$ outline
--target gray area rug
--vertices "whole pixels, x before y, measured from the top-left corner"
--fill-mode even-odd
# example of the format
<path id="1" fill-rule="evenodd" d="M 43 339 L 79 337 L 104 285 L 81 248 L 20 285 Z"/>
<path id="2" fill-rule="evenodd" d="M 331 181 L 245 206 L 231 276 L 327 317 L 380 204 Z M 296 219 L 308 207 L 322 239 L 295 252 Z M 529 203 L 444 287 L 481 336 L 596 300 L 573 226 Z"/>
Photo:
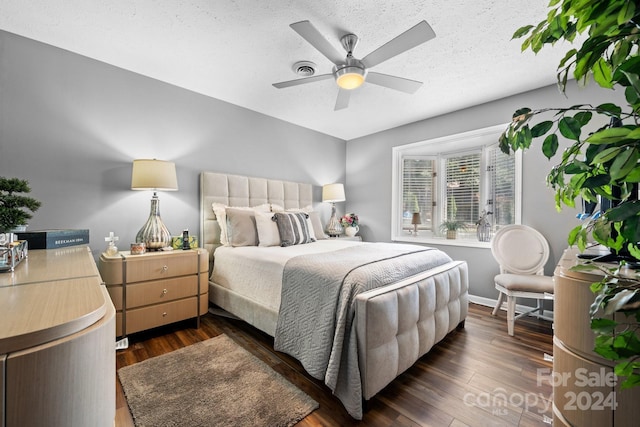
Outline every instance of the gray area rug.
<path id="1" fill-rule="evenodd" d="M 318 407 L 318 403 L 225 335 L 221 335 L 205 341 L 119 369 L 118 375 L 136 426 L 142 427 L 179 426 L 183 427 L 198 426 L 292 426 Z"/>

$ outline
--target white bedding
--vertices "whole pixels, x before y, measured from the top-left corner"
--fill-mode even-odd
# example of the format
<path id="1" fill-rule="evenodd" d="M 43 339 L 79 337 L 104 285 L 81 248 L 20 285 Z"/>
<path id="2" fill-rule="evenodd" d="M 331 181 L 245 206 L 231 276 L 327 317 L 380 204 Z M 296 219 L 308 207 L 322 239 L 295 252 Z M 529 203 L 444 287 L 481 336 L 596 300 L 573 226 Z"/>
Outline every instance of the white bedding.
<path id="1" fill-rule="evenodd" d="M 251 299 L 276 312 L 280 309 L 282 278 L 285 263 L 294 256 L 327 252 L 352 246 L 368 244 L 356 241 L 340 239 L 326 239 L 307 244 L 284 247 L 275 246 L 271 247 L 248 246 L 238 247 L 220 246 L 215 251 L 215 258 L 213 271 L 210 280 L 220 286 Z"/>

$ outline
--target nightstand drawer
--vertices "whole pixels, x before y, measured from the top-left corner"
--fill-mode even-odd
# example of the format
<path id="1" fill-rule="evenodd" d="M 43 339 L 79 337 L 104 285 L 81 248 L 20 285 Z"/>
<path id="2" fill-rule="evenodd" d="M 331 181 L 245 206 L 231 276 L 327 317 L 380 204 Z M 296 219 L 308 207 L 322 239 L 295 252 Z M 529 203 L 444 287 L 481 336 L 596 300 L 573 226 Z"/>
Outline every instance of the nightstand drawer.
<path id="1" fill-rule="evenodd" d="M 197 297 L 192 297 L 186 299 L 174 301 L 163 304 L 128 310 L 126 313 L 126 330 L 127 334 L 133 333 L 144 330 L 168 324 L 193 317 L 197 310 Z"/>
<path id="2" fill-rule="evenodd" d="M 198 271 L 197 257 L 188 252 L 161 256 L 152 256 L 136 258 L 127 258 L 126 273 L 126 282 L 130 283 L 160 279 L 188 275 Z"/>
<path id="3" fill-rule="evenodd" d="M 126 300 L 127 298 L 126 308 L 133 308 L 148 305 L 162 303 L 195 295 L 198 293 L 198 279 L 196 275 L 187 276 L 142 283 L 127 285 L 126 290 Z"/>

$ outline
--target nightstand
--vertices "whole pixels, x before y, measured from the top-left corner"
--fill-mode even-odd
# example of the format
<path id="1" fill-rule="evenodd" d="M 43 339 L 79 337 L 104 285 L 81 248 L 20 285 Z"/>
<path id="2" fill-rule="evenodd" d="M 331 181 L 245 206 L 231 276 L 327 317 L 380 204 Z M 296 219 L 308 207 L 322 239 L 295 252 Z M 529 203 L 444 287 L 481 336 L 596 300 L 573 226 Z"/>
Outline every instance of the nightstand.
<path id="1" fill-rule="evenodd" d="M 149 252 L 139 255 L 132 255 L 129 251 L 110 256 L 104 253 L 100 256 L 98 268 L 116 309 L 116 335 L 120 337 L 137 332 L 191 318 L 196 318 L 196 324 L 198 328 L 200 317 L 208 311 L 208 251 L 202 248 L 192 250 L 180 250 Z"/>

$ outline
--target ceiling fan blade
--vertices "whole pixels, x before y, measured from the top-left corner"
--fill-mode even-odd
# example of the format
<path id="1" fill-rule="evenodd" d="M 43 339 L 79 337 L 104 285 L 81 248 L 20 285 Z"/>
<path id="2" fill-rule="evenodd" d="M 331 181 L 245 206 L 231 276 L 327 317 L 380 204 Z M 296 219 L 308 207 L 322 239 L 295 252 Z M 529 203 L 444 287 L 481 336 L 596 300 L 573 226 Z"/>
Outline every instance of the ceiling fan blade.
<path id="1" fill-rule="evenodd" d="M 415 93 L 422 85 L 422 82 L 385 74 L 374 72 L 369 72 L 366 78 L 366 82 L 374 84 L 392 89 L 411 94 Z"/>
<path id="2" fill-rule="evenodd" d="M 334 111 L 336 111 L 347 108 L 348 107 L 350 98 L 351 90 L 340 89 L 338 93 L 338 95 L 335 106 Z"/>
<path id="3" fill-rule="evenodd" d="M 432 39 L 436 36 L 430 25 L 426 21 L 422 21 L 416 25 L 367 55 L 360 61 L 368 68 L 372 67 L 397 55 L 413 48 Z"/>
<path id="4" fill-rule="evenodd" d="M 342 53 L 329 43 L 327 39 L 307 20 L 290 24 L 290 27 L 333 63 L 336 64 L 344 63 L 346 55 Z"/>
<path id="5" fill-rule="evenodd" d="M 309 77 L 293 80 L 276 83 L 273 84 L 273 86 L 280 89 L 314 82 L 333 78 L 333 74 L 320 74 L 322 75 L 317 75 Z"/>

